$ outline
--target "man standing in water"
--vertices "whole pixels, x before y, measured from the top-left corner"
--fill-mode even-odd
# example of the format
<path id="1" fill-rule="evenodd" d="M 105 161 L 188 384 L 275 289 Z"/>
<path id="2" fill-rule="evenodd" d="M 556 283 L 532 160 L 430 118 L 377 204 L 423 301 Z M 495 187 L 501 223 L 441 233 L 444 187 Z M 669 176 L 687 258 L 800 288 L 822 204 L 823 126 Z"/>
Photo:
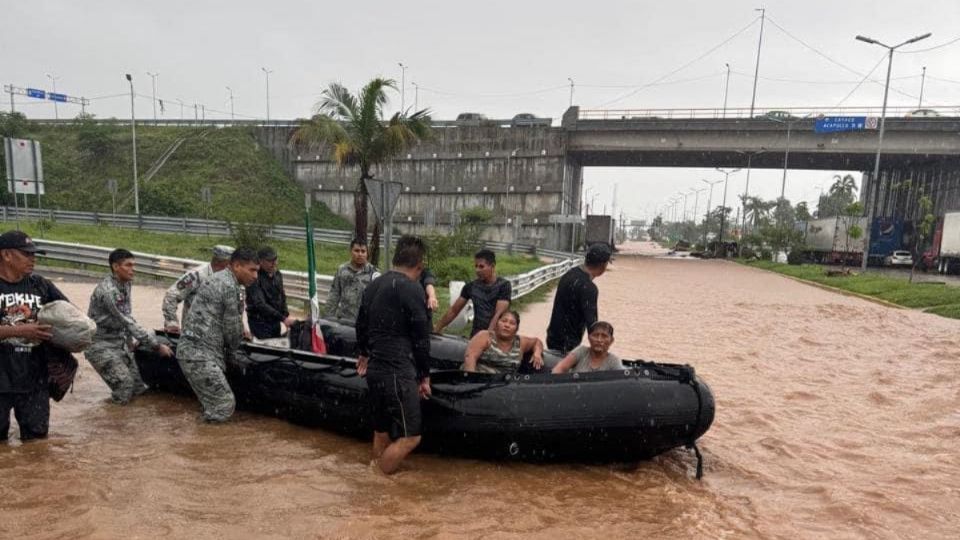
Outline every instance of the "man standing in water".
<path id="1" fill-rule="evenodd" d="M 569 270 L 560 280 L 557 287 L 551 318 L 547 331 L 547 347 L 565 355 L 581 343 L 584 331 L 598 320 L 598 288 L 592 281 L 602 275 L 606 270 L 611 258 L 611 249 L 604 244 L 595 244 L 587 250 L 584 265 Z"/>
<path id="2" fill-rule="evenodd" d="M 107 258 L 112 273 L 99 283 L 93 292 L 89 301 L 88 316 L 95 321 L 97 329 L 92 344 L 85 352 L 84 356 L 110 388 L 112 401 L 117 404 L 125 405 L 136 395 L 143 393 L 148 387 L 144 384 L 133 356 L 135 342 L 146 344 L 161 356 L 169 357 L 174 354 L 168 346 L 159 342 L 152 332 L 145 329 L 132 317 L 132 282 L 135 270 L 135 260 L 132 252 L 121 248 L 111 252 Z"/>
<path id="3" fill-rule="evenodd" d="M 250 248 L 238 248 L 232 255 L 227 269 L 214 274 L 200 286 L 192 306 L 185 320 L 177 351 L 178 361 L 185 376 L 202 405 L 203 419 L 209 422 L 224 422 L 233 414 L 235 407 L 235 398 L 226 378 L 226 355 L 232 355 L 239 348 L 244 335 L 242 316 L 244 307 L 244 287 L 254 283 L 259 269 L 257 256 Z"/>
<path id="4" fill-rule="evenodd" d="M 357 366 L 358 375 L 366 376 L 374 432 L 373 449 L 374 462 L 384 474 L 390 474 L 396 471 L 400 463 L 420 442 L 422 425 L 420 399 L 431 395 L 429 372 L 430 327 L 423 290 L 417 281 L 423 269 L 423 261 L 426 250 L 421 238 L 404 235 L 398 242 L 393 259 L 393 268 L 371 283 L 364 292 L 356 325 L 356 330 L 359 355 Z"/>
<path id="5" fill-rule="evenodd" d="M 223 245 L 215 245 L 212 250 L 212 257 L 209 263 L 196 268 L 184 274 L 167 290 L 163 299 L 162 308 L 164 323 L 164 327 L 167 332 L 180 333 L 180 325 L 177 318 L 177 307 L 179 303 L 183 302 L 183 312 L 180 320 L 185 320 L 193 299 L 202 282 L 214 274 L 226 268 L 234 248 Z"/>
<path id="6" fill-rule="evenodd" d="M 473 301 L 474 316 L 471 337 L 484 330 L 495 331 L 500 315 L 509 308 L 512 296 L 512 290 L 510 282 L 496 275 L 496 256 L 491 250 L 482 249 L 475 254 L 475 271 L 477 279 L 465 285 L 461 291 L 460 296 L 443 316 L 436 326 L 435 332 L 440 333 L 460 312 L 466 305 L 467 301 Z"/>
<path id="7" fill-rule="evenodd" d="M 52 337 L 51 326 L 37 323 L 37 313 L 42 306 L 50 302 L 67 299 L 50 280 L 33 274 L 36 253 L 44 254 L 24 232 L 9 231 L 0 235 L 0 441 L 7 441 L 10 424 L 10 412 L 12 408 L 19 425 L 21 441 L 47 437 L 50 411 L 48 383 L 47 357 L 41 344 Z"/>

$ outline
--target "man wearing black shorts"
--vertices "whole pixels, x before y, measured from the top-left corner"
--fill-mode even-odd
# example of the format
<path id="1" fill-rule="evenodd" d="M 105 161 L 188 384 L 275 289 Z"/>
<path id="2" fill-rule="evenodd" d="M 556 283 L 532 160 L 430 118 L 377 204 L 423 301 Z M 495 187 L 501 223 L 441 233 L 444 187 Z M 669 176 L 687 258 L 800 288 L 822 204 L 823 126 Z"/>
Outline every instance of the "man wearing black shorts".
<path id="1" fill-rule="evenodd" d="M 366 377 L 374 432 L 373 449 L 374 460 L 384 474 L 390 474 L 396 471 L 400 463 L 420 443 L 422 427 L 420 401 L 431 395 L 429 374 L 430 328 L 424 291 L 417 281 L 423 269 L 425 246 L 419 237 L 403 236 L 398 242 L 393 259 L 393 268 L 369 284 L 364 292 L 356 324 L 356 330 L 359 353 L 357 369 L 359 375 Z"/>

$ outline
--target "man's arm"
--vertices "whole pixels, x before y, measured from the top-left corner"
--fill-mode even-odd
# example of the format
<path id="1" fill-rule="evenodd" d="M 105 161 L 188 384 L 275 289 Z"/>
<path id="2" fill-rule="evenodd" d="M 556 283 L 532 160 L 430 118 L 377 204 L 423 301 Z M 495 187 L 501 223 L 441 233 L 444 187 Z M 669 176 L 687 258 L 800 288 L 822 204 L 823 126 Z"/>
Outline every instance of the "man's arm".
<path id="1" fill-rule="evenodd" d="M 167 290 L 164 296 L 162 304 L 162 310 L 165 328 L 170 328 L 179 327 L 179 323 L 177 317 L 177 310 L 178 306 L 186 297 L 189 293 L 199 286 L 200 281 L 196 272 L 192 271 L 183 275 L 172 285 Z"/>
<path id="2" fill-rule="evenodd" d="M 502 314 L 507 310 L 508 310 L 511 302 L 512 286 L 509 281 L 505 280 L 498 291 L 497 300 L 495 306 L 494 312 L 490 321 L 488 329 L 495 332 L 497 322 Z"/>
<path id="3" fill-rule="evenodd" d="M 151 349 L 157 349 L 160 345 L 153 333 L 148 331 L 141 326 L 137 322 L 133 317 L 122 312 L 117 306 L 122 299 L 122 294 L 117 288 L 113 287 L 100 293 L 107 297 L 100 304 L 106 306 L 111 316 L 120 321 L 131 336 L 139 342 L 147 344 Z"/>
<path id="4" fill-rule="evenodd" d="M 430 370 L 430 326 L 426 307 L 421 294 L 421 288 L 410 281 L 409 286 L 403 288 L 400 299 L 404 306 L 404 311 L 411 322 L 411 340 L 414 363 L 416 368 L 418 381 L 429 380 Z"/>
<path id="5" fill-rule="evenodd" d="M 459 297 L 443 316 L 439 322 L 435 325 L 434 332 L 437 333 L 441 333 L 446 326 L 458 315 L 465 306 L 467 301 L 464 297 Z"/>

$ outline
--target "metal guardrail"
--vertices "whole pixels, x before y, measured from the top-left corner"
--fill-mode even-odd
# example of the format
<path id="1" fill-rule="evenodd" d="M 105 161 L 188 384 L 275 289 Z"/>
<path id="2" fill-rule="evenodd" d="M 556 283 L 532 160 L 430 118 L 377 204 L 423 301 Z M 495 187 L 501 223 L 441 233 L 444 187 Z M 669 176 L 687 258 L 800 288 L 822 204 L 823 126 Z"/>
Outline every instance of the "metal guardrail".
<path id="1" fill-rule="evenodd" d="M 782 111 L 798 119 L 809 115 L 812 119 L 819 115 L 830 116 L 881 116 L 881 107 L 866 106 L 844 107 L 821 106 L 823 107 L 773 107 L 755 108 L 751 113 L 751 108 L 660 108 L 638 109 L 580 109 L 577 120 L 652 120 L 689 119 L 746 119 L 751 118 L 764 119 L 770 111 Z M 887 107 L 886 118 L 911 117 L 924 120 L 952 119 L 960 115 L 960 104 L 951 106 L 925 106 L 921 109 L 917 107 L 895 106 Z M 931 112 L 917 115 L 913 114 L 918 109 Z"/>
<path id="2" fill-rule="evenodd" d="M 52 260 L 98 267 L 108 268 L 107 258 L 112 248 L 73 243 L 34 239 L 35 243 L 48 253 L 41 257 Z M 207 263 L 203 261 L 136 252 L 133 252 L 137 260 L 137 272 L 146 275 L 174 280 L 189 270 Z M 544 284 L 559 277 L 568 269 L 579 264 L 580 258 L 572 257 L 536 269 L 520 275 L 507 277 L 512 286 L 514 299 L 522 297 Z M 308 301 L 309 282 L 307 272 L 282 271 L 287 297 Z M 318 299 L 322 304 L 326 299 L 334 277 L 327 275 L 316 275 L 316 282 Z"/>
<path id="3" fill-rule="evenodd" d="M 198 119 L 151 119 L 141 118 L 136 120 L 137 125 L 142 126 L 165 127 L 227 127 L 237 126 L 254 127 L 294 128 L 299 127 L 304 119 L 284 119 L 276 120 L 214 118 Z M 495 119 L 473 120 L 442 120 L 430 119 L 430 126 L 436 128 L 459 127 L 514 127 L 514 119 Z M 44 125 L 70 125 L 79 124 L 78 120 L 74 118 L 68 119 L 30 119 L 29 122 Z M 92 120 L 95 124 L 123 126 L 130 125 L 130 119 L 107 118 L 96 118 Z M 525 127 L 532 124 L 530 120 L 519 120 L 518 127 Z M 541 122 L 552 119 L 546 118 L 537 118 Z"/>
<path id="4" fill-rule="evenodd" d="M 20 220 L 46 220 L 59 223 L 89 225 L 108 225 L 120 228 L 137 228 L 151 232 L 176 233 L 195 235 L 213 235 L 222 237 L 231 235 L 231 225 L 223 221 L 189 218 L 104 213 L 38 209 L 3 206 L 0 210 L 0 221 L 6 222 Z M 517 252 L 533 255 L 542 255 L 557 259 L 568 258 L 574 255 L 559 251 L 541 249 L 529 244 L 489 241 L 485 241 L 484 246 L 495 251 L 511 253 Z M 348 245 L 353 237 L 352 231 L 328 229 L 314 229 L 314 240 L 321 243 L 343 245 Z M 267 235 L 271 238 L 282 240 L 306 240 L 306 233 L 303 227 L 280 225 L 267 226 Z"/>

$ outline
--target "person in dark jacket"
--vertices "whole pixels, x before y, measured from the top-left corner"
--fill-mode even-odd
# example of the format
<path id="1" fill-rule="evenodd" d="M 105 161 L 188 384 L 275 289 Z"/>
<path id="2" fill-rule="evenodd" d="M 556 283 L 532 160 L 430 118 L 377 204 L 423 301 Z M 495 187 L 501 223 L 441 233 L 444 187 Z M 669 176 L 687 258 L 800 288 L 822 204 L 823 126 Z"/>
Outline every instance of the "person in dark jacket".
<path id="1" fill-rule="evenodd" d="M 24 232 L 9 231 L 0 235 L 0 441 L 7 441 L 10 424 L 10 413 L 12 409 L 19 425 L 21 442 L 46 437 L 48 432 L 50 407 L 46 347 L 39 346 L 52 337 L 51 326 L 37 323 L 37 315 L 40 308 L 49 302 L 66 299 L 59 289 L 47 279 L 33 274 L 36 253 L 44 254 Z"/>
<path id="2" fill-rule="evenodd" d="M 278 254 L 272 247 L 267 246 L 260 249 L 257 254 L 260 263 L 260 267 L 256 281 L 246 288 L 246 309 L 250 330 L 254 337 L 262 339 L 281 337 L 282 332 L 282 325 L 288 328 L 296 321 L 289 314 L 283 283 L 282 275 L 278 269 Z"/>
<path id="3" fill-rule="evenodd" d="M 604 244 L 593 244 L 586 253 L 584 265 L 573 268 L 562 276 L 557 287 L 550 322 L 547 331 L 547 347 L 565 355 L 580 345 L 585 330 L 598 321 L 598 287 L 592 282 L 606 271 L 612 255 L 610 248 Z"/>

